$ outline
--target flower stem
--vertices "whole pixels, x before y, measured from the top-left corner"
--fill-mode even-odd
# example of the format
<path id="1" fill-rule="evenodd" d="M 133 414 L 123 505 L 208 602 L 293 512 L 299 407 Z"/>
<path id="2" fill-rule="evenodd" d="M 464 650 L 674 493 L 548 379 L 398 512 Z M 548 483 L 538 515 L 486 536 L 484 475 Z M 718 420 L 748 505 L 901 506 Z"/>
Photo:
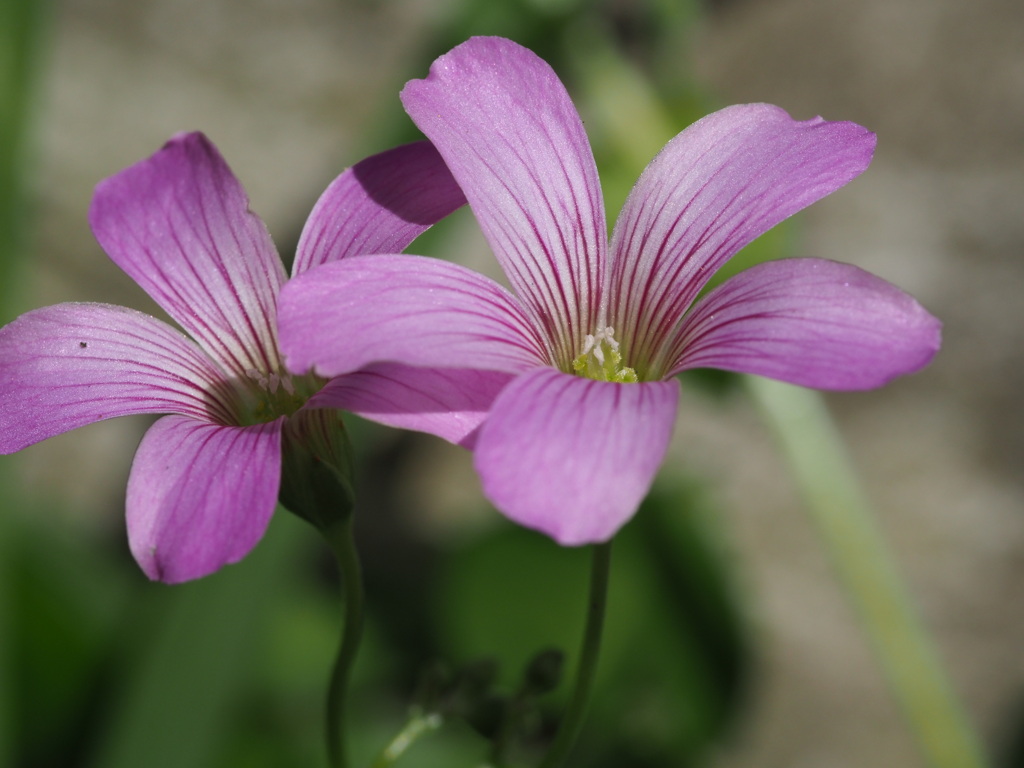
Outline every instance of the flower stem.
<path id="1" fill-rule="evenodd" d="M 371 768 L 390 768 L 413 743 L 423 736 L 439 729 L 444 723 L 443 717 L 437 713 L 418 713 L 409 720 L 405 726 L 385 748 L 374 762 Z"/>
<path id="2" fill-rule="evenodd" d="M 363 626 L 364 596 L 361 569 L 354 539 L 354 515 L 349 514 L 326 534 L 339 565 L 344 609 L 344 624 L 337 657 L 334 664 L 327 696 L 326 713 L 326 734 L 328 758 L 331 768 L 345 768 L 349 765 L 345 743 L 346 707 L 346 696 L 352 668 L 359 648 Z"/>
<path id="3" fill-rule="evenodd" d="M 959 704 L 871 514 L 822 399 L 817 393 L 758 378 L 747 378 L 748 389 L 774 429 L 787 454 L 804 498 L 836 569 L 860 617 L 891 688 L 909 720 L 921 750 L 934 768 L 980 768 L 987 765 L 973 730 Z"/>
<path id="4" fill-rule="evenodd" d="M 554 740 L 539 768 L 557 768 L 562 765 L 576 742 L 581 731 L 594 680 L 598 660 L 606 610 L 607 596 L 611 559 L 611 541 L 593 546 L 593 550 L 587 618 L 582 642 L 575 683 L 569 704 Z"/>

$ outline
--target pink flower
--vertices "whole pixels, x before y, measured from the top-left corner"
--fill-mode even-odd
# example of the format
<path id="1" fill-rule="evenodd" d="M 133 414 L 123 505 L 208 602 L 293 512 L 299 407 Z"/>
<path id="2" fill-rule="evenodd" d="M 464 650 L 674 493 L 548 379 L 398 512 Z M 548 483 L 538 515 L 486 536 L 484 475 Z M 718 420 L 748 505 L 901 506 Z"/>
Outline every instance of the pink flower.
<path id="1" fill-rule="evenodd" d="M 324 431 L 336 428 L 337 409 L 346 409 L 399 426 L 432 431 L 457 442 L 474 429 L 506 375 L 418 371 L 414 383 L 402 383 L 400 366 L 382 365 L 344 377 L 290 376 L 283 368 L 277 340 L 277 299 L 287 275 L 263 222 L 249 211 L 246 194 L 214 146 L 200 133 L 177 136 L 156 154 L 99 184 L 89 215 L 93 231 L 106 251 L 190 336 L 155 318 L 127 308 L 95 303 L 67 303 L 28 312 L 0 330 L 0 452 L 7 453 L 85 424 L 125 414 L 168 413 L 148 430 L 137 452 L 128 483 L 126 513 L 131 551 L 148 577 L 172 583 L 197 578 L 244 557 L 262 536 L 278 500 L 287 419 L 301 409 L 305 429 L 318 422 Z M 360 253 L 402 250 L 422 231 L 466 201 L 431 145 L 422 141 L 366 159 L 337 178 L 317 203 L 302 234 L 292 273 Z"/>
<path id="2" fill-rule="evenodd" d="M 462 188 L 515 293 L 482 276 L 446 262 L 396 255 L 338 262 L 306 274 L 284 289 L 281 306 L 281 342 L 291 371 L 338 375 L 377 361 L 504 372 L 516 376 L 498 396 L 475 438 L 474 459 L 486 496 L 508 517 L 568 545 L 607 541 L 635 513 L 664 457 L 677 411 L 679 372 L 702 366 L 758 374 L 811 387 L 846 390 L 875 387 L 925 366 L 940 346 L 940 324 L 907 294 L 858 268 L 819 259 L 792 259 L 761 264 L 730 279 L 703 297 L 698 296 L 713 274 L 738 250 L 777 223 L 844 185 L 869 166 L 875 135 L 852 122 L 795 121 L 777 107 L 760 104 L 729 107 L 694 123 L 668 143 L 640 176 L 608 240 L 597 169 L 580 119 L 555 72 L 535 54 L 503 38 L 474 38 L 436 60 L 427 79 L 409 82 L 401 96 L 411 117 L 441 153 Z"/>

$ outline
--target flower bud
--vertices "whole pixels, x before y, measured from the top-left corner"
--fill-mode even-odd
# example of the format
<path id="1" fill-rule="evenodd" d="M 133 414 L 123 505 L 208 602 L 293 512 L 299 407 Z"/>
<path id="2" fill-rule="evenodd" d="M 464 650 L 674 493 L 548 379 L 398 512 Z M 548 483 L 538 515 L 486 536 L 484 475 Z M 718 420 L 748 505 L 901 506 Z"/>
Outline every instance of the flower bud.
<path id="1" fill-rule="evenodd" d="M 556 689 L 561 681 L 564 667 L 565 655 L 561 650 L 550 648 L 539 652 L 531 659 L 524 672 L 522 686 L 524 692 L 534 695 L 543 695 Z"/>

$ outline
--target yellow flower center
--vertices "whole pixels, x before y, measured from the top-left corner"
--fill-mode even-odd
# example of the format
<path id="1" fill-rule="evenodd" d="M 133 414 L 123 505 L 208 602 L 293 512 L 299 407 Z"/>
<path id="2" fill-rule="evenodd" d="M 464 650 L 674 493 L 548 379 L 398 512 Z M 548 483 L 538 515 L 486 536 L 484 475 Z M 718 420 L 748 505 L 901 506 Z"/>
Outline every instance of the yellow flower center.
<path id="1" fill-rule="evenodd" d="M 572 361 L 573 370 L 579 375 L 596 380 L 625 383 L 634 383 L 639 380 L 634 369 L 622 365 L 622 356 L 619 350 L 619 345 L 614 336 L 613 327 L 606 327 L 595 334 L 586 336 L 581 354 Z"/>

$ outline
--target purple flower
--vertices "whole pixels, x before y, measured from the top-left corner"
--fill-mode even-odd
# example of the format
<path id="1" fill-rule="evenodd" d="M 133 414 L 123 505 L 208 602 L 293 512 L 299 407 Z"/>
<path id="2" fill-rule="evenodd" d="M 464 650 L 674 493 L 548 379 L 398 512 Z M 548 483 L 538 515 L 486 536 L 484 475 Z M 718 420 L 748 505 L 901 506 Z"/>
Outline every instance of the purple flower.
<path id="1" fill-rule="evenodd" d="M 868 167 L 875 143 L 874 134 L 851 122 L 793 121 L 781 108 L 760 104 L 729 107 L 694 123 L 667 144 L 638 180 L 608 240 L 596 166 L 580 119 L 554 71 L 531 52 L 503 38 L 474 38 L 437 60 L 425 80 L 411 81 L 401 93 L 407 112 L 441 153 L 462 188 L 515 293 L 477 274 L 446 262 L 399 254 L 331 264 L 301 277 L 285 288 L 281 305 L 281 341 L 289 369 L 335 376 L 375 361 L 507 372 L 516 376 L 498 396 L 475 438 L 474 459 L 486 495 L 507 517 L 570 545 L 608 540 L 635 513 L 665 455 L 677 410 L 679 372 L 701 366 L 758 374 L 806 386 L 830 389 L 868 389 L 925 366 L 940 345 L 940 324 L 907 294 L 856 267 L 818 259 L 791 259 L 760 264 L 699 297 L 712 275 L 738 250 L 772 226 L 847 183 Z"/>
<path id="2" fill-rule="evenodd" d="M 0 452 L 9 453 L 84 424 L 125 414 L 168 413 L 148 430 L 136 454 L 128 484 L 126 509 L 130 549 L 148 577 L 172 583 L 199 577 L 244 557 L 262 536 L 277 502 L 289 417 L 301 410 L 303 430 L 336 429 L 337 409 L 351 410 L 390 424 L 429 431 L 457 442 L 476 427 L 507 374 L 418 371 L 415 381 L 403 383 L 400 366 L 384 364 L 329 381 L 317 376 L 290 376 L 283 368 L 277 340 L 277 299 L 287 275 L 263 222 L 248 209 L 248 197 L 214 146 L 202 134 L 178 135 L 156 154 L 99 184 L 90 212 L 91 227 L 103 248 L 192 338 L 156 318 L 127 308 L 95 303 L 67 303 L 28 312 L 0 330 Z M 317 203 L 302 234 L 292 273 L 356 254 L 402 250 L 422 231 L 466 201 L 433 147 L 421 141 L 367 159 L 337 177 Z"/>

